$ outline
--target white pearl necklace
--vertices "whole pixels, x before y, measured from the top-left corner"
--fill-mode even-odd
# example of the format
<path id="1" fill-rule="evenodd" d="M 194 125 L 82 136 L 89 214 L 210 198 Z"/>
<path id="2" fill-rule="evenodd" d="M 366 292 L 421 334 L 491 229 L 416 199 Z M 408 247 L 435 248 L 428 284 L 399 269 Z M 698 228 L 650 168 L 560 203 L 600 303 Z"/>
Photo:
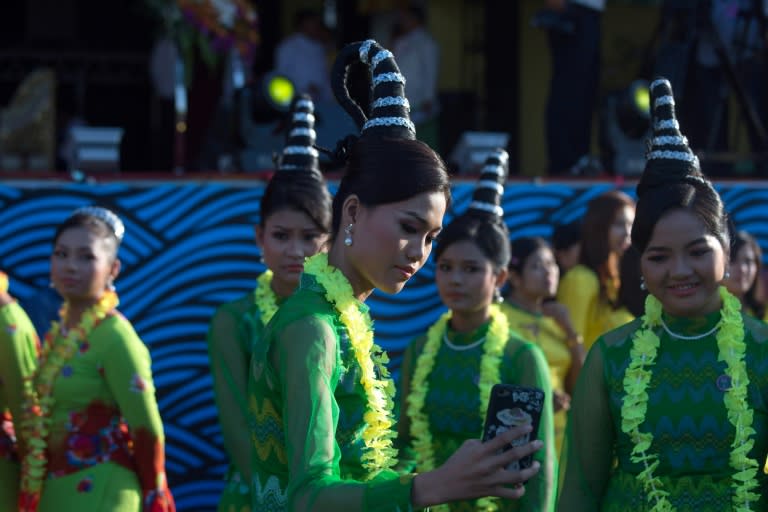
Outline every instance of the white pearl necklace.
<path id="1" fill-rule="evenodd" d="M 661 316 L 660 321 L 663 328 L 671 337 L 679 339 L 691 341 L 694 340 L 702 339 L 713 334 L 718 330 L 720 326 L 719 322 L 712 328 L 708 331 L 704 333 L 696 335 L 684 335 L 673 332 L 667 325 Z"/>
<path id="2" fill-rule="evenodd" d="M 445 331 L 443 339 L 445 344 L 451 349 L 457 351 L 464 351 L 469 350 L 476 347 L 480 345 L 484 342 L 486 337 L 484 336 L 472 343 L 468 345 L 457 345 L 451 342 L 448 337 L 447 331 Z"/>

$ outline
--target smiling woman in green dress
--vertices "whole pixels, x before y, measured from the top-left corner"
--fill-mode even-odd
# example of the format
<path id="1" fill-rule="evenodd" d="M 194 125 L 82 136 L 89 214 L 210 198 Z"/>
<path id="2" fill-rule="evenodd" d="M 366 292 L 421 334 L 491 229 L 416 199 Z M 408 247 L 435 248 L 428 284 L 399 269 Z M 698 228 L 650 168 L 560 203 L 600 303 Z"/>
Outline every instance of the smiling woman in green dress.
<path id="1" fill-rule="evenodd" d="M 565 512 L 638 510 L 660 512 L 767 511 L 768 503 L 762 492 L 767 480 L 761 469 L 768 447 L 768 326 L 742 313 L 740 303 L 722 284 L 728 263 L 729 231 L 722 201 L 712 185 L 703 176 L 674 115 L 674 100 L 669 82 L 661 78 L 651 84 L 654 133 L 645 170 L 637 187 L 637 213 L 632 230 L 632 243 L 641 253 L 641 272 L 648 292 L 644 316 L 601 336 L 591 350 L 581 372 L 570 414 L 566 453 L 566 473 L 557 510 Z"/>
<path id="2" fill-rule="evenodd" d="M 536 450 L 540 444 L 532 442 L 499 454 L 498 449 L 531 430 L 520 426 L 485 444 L 477 440 L 466 442 L 444 465 L 426 473 L 401 475 L 390 469 L 395 465 L 393 405 L 394 386 L 386 367 L 387 357 L 373 341 L 373 327 L 365 301 L 376 287 L 386 293 L 397 293 L 424 264 L 442 224 L 451 191 L 445 165 L 434 151 L 416 139 L 403 90 L 403 79 L 390 53 L 371 40 L 349 44 L 338 54 L 332 83 L 337 98 L 363 131 L 358 140 L 347 138 L 335 154 L 346 159 L 346 167 L 333 203 L 332 242 L 328 254 L 320 253 L 307 260 L 298 290 L 283 303 L 266 328 L 261 343 L 254 347 L 249 384 L 249 399 L 255 421 L 253 453 L 253 509 L 265 512 L 286 511 L 407 511 L 450 501 L 490 495 L 514 499 L 525 493 L 519 485 L 537 473 L 538 463 L 527 471 L 503 470 L 509 462 Z M 373 71 L 373 98 L 369 117 L 350 99 L 345 82 L 349 66 L 361 61 Z"/>

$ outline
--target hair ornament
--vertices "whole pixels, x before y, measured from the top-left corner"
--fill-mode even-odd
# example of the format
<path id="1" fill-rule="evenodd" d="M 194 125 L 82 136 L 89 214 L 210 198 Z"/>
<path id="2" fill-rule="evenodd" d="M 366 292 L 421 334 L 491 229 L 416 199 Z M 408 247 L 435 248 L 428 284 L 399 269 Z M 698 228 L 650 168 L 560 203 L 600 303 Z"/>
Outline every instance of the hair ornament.
<path id="1" fill-rule="evenodd" d="M 680 126 L 675 114 L 675 101 L 670 82 L 665 78 L 657 78 L 650 84 L 650 91 L 652 103 L 653 135 L 649 142 L 646 158 L 645 173 L 652 172 L 665 182 L 671 182 L 676 179 L 680 180 L 689 175 L 700 175 L 700 166 L 698 158 L 689 147 L 688 140 L 680 131 Z"/>
<path id="2" fill-rule="evenodd" d="M 111 230 L 118 242 L 121 242 L 125 233 L 125 228 L 123 223 L 119 217 L 112 211 L 102 207 L 96 206 L 87 206 L 78 208 L 69 216 L 72 217 L 79 215 L 88 216 L 98 219 L 105 223 Z"/>
<path id="3" fill-rule="evenodd" d="M 348 44 L 339 53 L 333 67 L 331 83 L 335 95 L 339 103 L 353 119 L 361 131 L 361 136 L 381 136 L 414 140 L 416 136 L 415 126 L 409 117 L 410 106 L 405 95 L 406 78 L 401 73 L 392 53 L 373 40 L 368 40 Z M 349 68 L 356 62 L 361 62 L 367 65 L 371 73 L 371 82 L 372 102 L 364 109 L 351 98 L 346 84 Z"/>
<path id="4" fill-rule="evenodd" d="M 314 108 L 310 95 L 302 94 L 296 96 L 291 104 L 290 117 L 290 126 L 288 131 L 286 144 L 278 160 L 277 167 L 278 172 L 288 171 L 293 172 L 302 172 L 317 178 L 322 178 L 318 162 L 319 152 L 314 146 L 316 140 Z"/>
<path id="5" fill-rule="evenodd" d="M 496 149 L 488 156 L 482 169 L 470 202 L 467 213 L 472 212 L 483 215 L 491 214 L 495 220 L 499 220 L 503 217 L 504 211 L 500 205 L 504 190 L 503 184 L 506 180 L 508 169 L 508 153 L 502 149 Z"/>

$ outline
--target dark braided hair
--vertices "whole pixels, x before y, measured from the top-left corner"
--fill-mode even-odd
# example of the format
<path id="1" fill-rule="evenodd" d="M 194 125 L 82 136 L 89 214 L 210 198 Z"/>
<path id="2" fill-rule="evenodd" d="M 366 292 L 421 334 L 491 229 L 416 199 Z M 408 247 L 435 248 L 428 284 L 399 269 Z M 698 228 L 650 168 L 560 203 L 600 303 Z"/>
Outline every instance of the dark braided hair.
<path id="1" fill-rule="evenodd" d="M 658 220 L 669 212 L 676 209 L 687 209 L 696 215 L 703 223 L 709 233 L 719 241 L 726 255 L 729 254 L 730 242 L 727 216 L 721 199 L 711 183 L 701 172 L 698 159 L 689 148 L 687 139 L 682 134 L 675 115 L 674 100 L 670 83 L 664 78 L 660 78 L 651 83 L 653 134 L 646 157 L 646 166 L 636 189 L 638 198 L 635 218 L 631 233 L 633 245 L 642 253 L 646 249 Z"/>
<path id="2" fill-rule="evenodd" d="M 463 241 L 469 241 L 475 244 L 496 269 L 506 269 L 510 259 L 509 233 L 503 218 L 504 212 L 500 205 L 504 190 L 504 183 L 507 177 L 508 153 L 501 149 L 496 149 L 487 159 L 482 169 L 467 211 L 449 223 L 439 235 L 434 253 L 436 261 L 450 245 Z"/>
<path id="3" fill-rule="evenodd" d="M 338 101 L 362 131 L 359 137 L 349 136 L 341 140 L 331 155 L 337 165 L 344 165 L 345 172 L 333 201 L 332 236 L 338 232 L 344 201 L 352 194 L 356 195 L 365 207 L 404 201 L 423 193 L 442 192 L 450 203 L 450 184 L 445 163 L 430 147 L 416 139 L 415 128 L 409 117 L 410 107 L 404 93 L 405 81 L 391 53 L 372 40 L 347 44 L 339 53 L 332 69 L 331 86 Z M 358 62 L 368 65 L 372 76 L 370 118 L 350 96 L 347 86 L 349 67 Z"/>

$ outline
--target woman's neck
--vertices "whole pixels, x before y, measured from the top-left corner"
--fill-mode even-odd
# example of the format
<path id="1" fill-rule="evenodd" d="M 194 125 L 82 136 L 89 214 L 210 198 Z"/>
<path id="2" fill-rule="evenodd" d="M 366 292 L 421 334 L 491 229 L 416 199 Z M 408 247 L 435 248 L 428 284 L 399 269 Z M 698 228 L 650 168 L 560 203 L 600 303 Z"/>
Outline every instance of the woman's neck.
<path id="1" fill-rule="evenodd" d="M 474 331 L 488 321 L 490 314 L 490 307 L 487 306 L 479 310 L 473 311 L 460 311 L 452 310 L 450 323 L 452 328 L 459 333 L 465 333 Z"/>
<path id="2" fill-rule="evenodd" d="M 66 318 L 62 319 L 63 325 L 68 329 L 75 327 L 79 324 L 85 311 L 94 305 L 98 301 L 92 300 L 71 300 L 67 299 L 67 314 Z"/>
<path id="3" fill-rule="evenodd" d="M 352 286 L 354 296 L 363 303 L 373 291 L 373 287 L 353 266 L 347 257 L 342 244 L 336 238 L 331 245 L 328 254 L 328 261 L 330 265 L 338 269 L 345 276 Z"/>
<path id="4" fill-rule="evenodd" d="M 290 283 L 273 277 L 270 284 L 270 287 L 275 295 L 280 299 L 286 298 L 292 294 L 295 290 L 298 284 L 294 283 Z"/>
<path id="5" fill-rule="evenodd" d="M 542 312 L 543 297 L 529 297 L 514 290 L 513 291 L 510 298 L 513 303 L 522 309 L 530 313 L 541 314 Z"/>

